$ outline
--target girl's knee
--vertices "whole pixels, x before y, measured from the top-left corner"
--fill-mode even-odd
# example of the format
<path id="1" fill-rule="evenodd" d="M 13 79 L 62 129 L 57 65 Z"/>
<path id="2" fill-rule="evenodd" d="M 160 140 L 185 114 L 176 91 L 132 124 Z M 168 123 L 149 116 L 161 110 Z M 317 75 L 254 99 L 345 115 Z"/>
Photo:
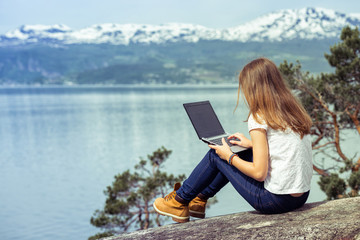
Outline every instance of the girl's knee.
<path id="1" fill-rule="evenodd" d="M 222 160 L 217 154 L 214 149 L 210 149 L 207 154 L 208 154 L 208 157 L 210 161 L 214 162 L 218 161 L 222 161 Z"/>
<path id="2" fill-rule="evenodd" d="M 209 149 L 209 150 L 207 154 L 211 155 L 216 154 L 216 153 L 214 149 Z"/>

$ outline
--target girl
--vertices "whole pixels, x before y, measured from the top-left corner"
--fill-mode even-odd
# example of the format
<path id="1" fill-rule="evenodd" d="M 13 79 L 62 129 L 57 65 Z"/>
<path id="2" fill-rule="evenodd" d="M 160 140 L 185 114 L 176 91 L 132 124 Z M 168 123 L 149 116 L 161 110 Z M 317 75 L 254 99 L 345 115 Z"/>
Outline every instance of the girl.
<path id="1" fill-rule="evenodd" d="M 276 65 L 266 58 L 260 58 L 248 63 L 239 74 L 238 104 L 241 91 L 249 107 L 248 128 L 251 140 L 240 133 L 235 133 L 229 137 L 231 143 L 239 145 L 249 149 L 237 154 L 232 153 L 224 138 L 221 146 L 209 145 L 210 150 L 181 186 L 179 182 L 175 184 L 173 192 L 163 198 L 157 198 L 153 205 L 155 210 L 160 214 L 170 216 L 177 222 L 189 222 L 189 216 L 205 218 L 205 206 L 208 198 L 212 197 L 223 187 L 230 182 L 236 190 L 253 208 L 262 213 L 281 213 L 291 211 L 302 206 L 308 198 L 312 173 L 312 150 L 310 136 L 311 119 L 302 106 L 296 99 L 286 85 Z"/>

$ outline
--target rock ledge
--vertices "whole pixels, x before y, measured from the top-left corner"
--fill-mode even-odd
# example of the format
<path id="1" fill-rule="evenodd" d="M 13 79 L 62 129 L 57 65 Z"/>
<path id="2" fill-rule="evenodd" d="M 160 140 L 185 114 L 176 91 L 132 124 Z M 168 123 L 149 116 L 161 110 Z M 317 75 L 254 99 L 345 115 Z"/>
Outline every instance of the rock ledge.
<path id="1" fill-rule="evenodd" d="M 270 215 L 266 215 L 253 211 L 233 214 L 191 221 L 187 223 L 179 224 L 172 224 L 160 227 L 118 235 L 113 237 L 105 238 L 106 240 L 139 239 L 322 239 L 326 240 L 333 239 L 351 239 L 360 240 L 360 197 L 306 204 L 301 208 L 295 211 L 283 214 Z"/>

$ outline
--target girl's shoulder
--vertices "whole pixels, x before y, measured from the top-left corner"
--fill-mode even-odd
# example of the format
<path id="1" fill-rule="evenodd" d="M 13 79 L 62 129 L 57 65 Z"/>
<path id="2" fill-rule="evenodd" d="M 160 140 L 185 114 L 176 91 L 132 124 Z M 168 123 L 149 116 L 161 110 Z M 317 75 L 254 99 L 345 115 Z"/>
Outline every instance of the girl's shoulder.
<path id="1" fill-rule="evenodd" d="M 268 127 L 265 121 L 261 116 L 257 114 L 255 118 L 253 114 L 250 114 L 248 118 L 248 130 L 249 132 L 254 129 L 262 129 L 267 130 L 268 128 Z"/>

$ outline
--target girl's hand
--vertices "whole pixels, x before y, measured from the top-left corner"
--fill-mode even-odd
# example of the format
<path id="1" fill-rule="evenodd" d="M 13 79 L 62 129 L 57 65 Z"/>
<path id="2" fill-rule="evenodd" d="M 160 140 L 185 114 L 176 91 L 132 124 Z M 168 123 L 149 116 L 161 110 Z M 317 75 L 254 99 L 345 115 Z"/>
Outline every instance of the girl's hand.
<path id="1" fill-rule="evenodd" d="M 217 155 L 222 159 L 226 161 L 228 161 L 229 158 L 233 153 L 230 148 L 226 142 L 224 138 L 222 138 L 222 144 L 224 145 L 207 145 L 211 148 L 214 149 Z"/>
<path id="2" fill-rule="evenodd" d="M 244 136 L 244 134 L 240 133 L 237 133 L 230 135 L 228 138 L 232 144 L 241 146 L 247 148 L 252 148 L 252 141 Z M 238 139 L 236 140 L 230 140 L 232 139 Z"/>

